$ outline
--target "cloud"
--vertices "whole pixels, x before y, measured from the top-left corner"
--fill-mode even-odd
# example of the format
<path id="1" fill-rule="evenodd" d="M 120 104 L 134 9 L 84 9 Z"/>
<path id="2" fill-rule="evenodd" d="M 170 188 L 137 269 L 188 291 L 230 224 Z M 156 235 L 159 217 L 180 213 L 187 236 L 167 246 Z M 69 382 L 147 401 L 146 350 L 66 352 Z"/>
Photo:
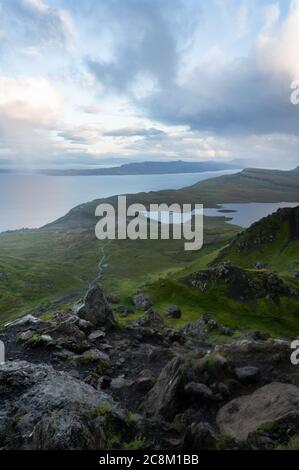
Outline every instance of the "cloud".
<path id="1" fill-rule="evenodd" d="M 179 49 L 185 45 L 186 41 L 192 39 L 192 32 L 197 22 L 200 12 L 197 1 L 189 0 L 189 2 L 166 0 L 161 1 L 155 0 L 150 1 L 146 0 L 103 0 L 102 5 L 103 9 L 102 13 L 104 17 L 102 24 L 104 29 L 106 24 L 113 34 L 110 38 L 111 48 L 111 60 L 105 60 L 94 57 L 87 57 L 86 62 L 89 69 L 105 87 L 108 91 L 122 93 L 130 92 L 134 93 L 134 87 L 142 81 L 151 81 L 153 86 L 164 88 L 175 80 L 178 70 L 178 63 L 180 59 Z"/>
<path id="2" fill-rule="evenodd" d="M 59 94 L 45 78 L 39 77 L 17 77 L 13 78 L 0 76 L 0 135 L 1 147 L 6 150 L 8 154 L 19 156 L 29 159 L 34 155 L 42 156 L 42 151 L 48 156 L 52 151 L 53 143 L 50 137 L 51 132 L 55 127 L 60 117 L 61 109 L 61 99 Z"/>
<path id="3" fill-rule="evenodd" d="M 290 104 L 290 86 L 299 64 L 299 1 L 294 2 L 286 19 L 271 35 L 260 35 L 255 45 L 249 54 L 245 57 L 216 65 L 213 60 L 199 65 L 180 83 L 175 82 L 138 103 L 153 119 L 169 124 L 187 125 L 194 129 L 221 135 L 266 135 L 275 133 L 288 134 L 299 134 L 299 108 Z"/>
<path id="4" fill-rule="evenodd" d="M 23 49 L 25 48 L 45 46 L 56 46 L 60 47 L 67 44 L 72 40 L 74 32 L 72 21 L 68 12 L 65 9 L 49 7 L 43 0 L 0 0 L 1 23 L 4 31 L 8 38 L 10 45 L 17 46 L 19 43 Z"/>
<path id="5" fill-rule="evenodd" d="M 270 4 L 265 7 L 265 22 L 263 28 L 263 32 L 267 32 L 271 30 L 277 23 L 279 19 L 280 15 L 280 6 L 278 2 L 275 3 L 271 4 Z"/>
<path id="6" fill-rule="evenodd" d="M 147 129 L 143 128 L 127 128 L 117 129 L 109 131 L 104 132 L 103 136 L 112 137 L 135 137 L 156 138 L 160 138 L 166 135 L 167 134 L 163 131 L 152 127 Z"/>
<path id="7" fill-rule="evenodd" d="M 235 16 L 236 36 L 240 39 L 242 38 L 248 33 L 249 29 L 249 12 L 247 3 L 248 2 L 243 0 L 237 10 L 236 17 Z"/>

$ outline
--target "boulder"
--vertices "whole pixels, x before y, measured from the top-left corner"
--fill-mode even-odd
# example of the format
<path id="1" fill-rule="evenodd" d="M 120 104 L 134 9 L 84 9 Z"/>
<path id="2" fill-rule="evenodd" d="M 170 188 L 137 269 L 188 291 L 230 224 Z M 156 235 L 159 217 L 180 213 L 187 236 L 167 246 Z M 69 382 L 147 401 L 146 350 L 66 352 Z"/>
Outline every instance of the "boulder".
<path id="1" fill-rule="evenodd" d="M 101 330 L 95 330 L 97 331 L 93 331 L 88 337 L 89 340 L 92 341 L 102 338 L 104 338 L 106 336 L 104 332 Z"/>
<path id="2" fill-rule="evenodd" d="M 202 383 L 190 382 L 185 385 L 184 390 L 187 396 L 199 403 L 202 402 L 208 403 L 214 401 L 214 397 L 213 393 L 209 387 Z"/>
<path id="3" fill-rule="evenodd" d="M 23 332 L 22 332 L 17 336 L 17 340 L 20 341 L 27 341 L 31 339 L 34 336 L 35 332 L 31 330 L 27 330 Z"/>
<path id="4" fill-rule="evenodd" d="M 152 305 L 152 304 L 148 296 L 143 293 L 139 293 L 133 297 L 133 303 L 138 310 L 143 310 L 145 311 L 149 309 Z"/>
<path id="5" fill-rule="evenodd" d="M 102 289 L 98 286 L 97 286 L 90 289 L 87 293 L 82 304 L 75 306 L 75 312 L 79 317 L 92 323 L 93 326 L 97 327 L 101 327 L 110 328 L 116 326 L 116 320 L 111 309 L 110 308 Z"/>
<path id="6" fill-rule="evenodd" d="M 5 327 L 17 326 L 22 325 L 29 324 L 34 325 L 40 323 L 40 320 L 32 315 L 33 314 L 28 314 L 24 316 L 11 322 L 5 324 Z"/>
<path id="7" fill-rule="evenodd" d="M 245 385 L 253 384 L 257 382 L 259 382 L 258 381 L 260 377 L 260 370 L 256 367 L 248 366 L 247 366 L 239 368 L 235 368 L 234 373 L 235 371 L 235 375 L 239 382 Z"/>
<path id="8" fill-rule="evenodd" d="M 165 316 L 171 317 L 172 318 L 177 319 L 181 318 L 182 313 L 180 307 L 177 305 L 171 305 L 170 307 L 165 310 Z"/>
<path id="9" fill-rule="evenodd" d="M 134 388 L 139 391 L 145 393 L 149 391 L 154 385 L 156 380 L 154 375 L 153 374 L 150 370 L 143 370 L 136 379 L 133 384 Z"/>
<path id="10" fill-rule="evenodd" d="M 219 410 L 216 420 L 221 432 L 229 434 L 239 441 L 246 440 L 249 434 L 258 430 L 259 427 L 267 423 L 274 423 L 282 419 L 286 420 L 289 417 L 293 417 L 296 413 L 299 417 L 299 388 L 294 385 L 274 382 L 260 388 L 250 395 L 240 397 L 233 400 L 228 403 Z"/>
<path id="11" fill-rule="evenodd" d="M 96 390 L 89 385 L 78 380 L 66 373 L 55 371 L 51 366 L 39 364 L 31 364 L 24 361 L 6 362 L 0 367 L 1 421 L 0 430 L 0 446 L 4 449 L 27 450 L 62 450 L 66 449 L 91 450 L 107 449 L 107 437 L 113 423 L 120 422 L 124 430 L 126 427 L 124 413 L 118 408 L 113 399 L 100 390 Z M 101 414 L 102 408 L 109 412 Z"/>
<path id="12" fill-rule="evenodd" d="M 186 382 L 187 369 L 184 359 L 179 356 L 177 356 L 170 361 L 162 370 L 153 388 L 148 393 L 142 406 L 142 408 L 148 416 L 154 416 L 161 415 L 166 418 L 169 419 L 173 418 L 180 410 L 182 405 L 184 392 L 184 386 Z"/>
<path id="13" fill-rule="evenodd" d="M 208 423 L 204 422 L 198 422 L 200 423 L 193 422 L 188 428 L 185 436 L 184 443 L 184 449 L 199 451 L 204 450 L 210 450 L 215 449 L 217 441 L 217 436 L 214 430 Z"/>
<path id="14" fill-rule="evenodd" d="M 162 317 L 161 317 L 160 313 L 151 308 L 147 311 L 147 312 L 136 321 L 133 323 L 137 326 L 144 327 L 157 328 L 161 326 L 163 326 L 164 322 Z"/>

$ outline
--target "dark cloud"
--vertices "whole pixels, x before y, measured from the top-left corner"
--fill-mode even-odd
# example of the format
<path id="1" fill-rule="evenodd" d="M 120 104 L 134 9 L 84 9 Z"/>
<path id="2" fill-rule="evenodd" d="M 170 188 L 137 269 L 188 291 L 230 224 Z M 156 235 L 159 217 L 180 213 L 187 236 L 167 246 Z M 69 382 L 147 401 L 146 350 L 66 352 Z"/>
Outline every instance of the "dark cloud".
<path id="1" fill-rule="evenodd" d="M 146 128 L 122 128 L 104 132 L 103 136 L 114 137 L 137 137 L 139 136 L 147 138 L 160 138 L 166 136 L 166 133 L 160 129 L 152 128 L 144 129 Z"/>
<path id="2" fill-rule="evenodd" d="M 274 74 L 261 70 L 253 56 L 248 58 L 236 61 L 224 67 L 219 67 L 218 72 L 198 69 L 183 86 L 176 85 L 152 95 L 140 103 L 151 117 L 169 124 L 184 124 L 193 129 L 226 135 L 240 135 L 282 133 L 290 133 L 299 134 L 299 108 L 290 103 L 290 78 L 284 73 Z"/>
<path id="3" fill-rule="evenodd" d="M 76 144 L 83 144 L 88 143 L 88 138 L 87 140 L 84 136 L 68 131 L 61 131 L 57 133 L 58 136 L 71 143 Z"/>
<path id="4" fill-rule="evenodd" d="M 86 62 L 90 70 L 108 90 L 122 93 L 132 91 L 135 81 L 140 78 L 149 78 L 153 80 L 156 86 L 165 88 L 176 79 L 180 57 L 179 50 L 192 35 L 193 30 L 200 14 L 198 3 L 194 0 L 190 0 L 186 3 L 182 0 L 175 1 L 171 0 L 102 0 L 98 19 L 101 23 L 101 14 L 103 27 L 107 27 L 114 32 L 114 57 L 109 61 L 98 60 L 97 58 L 87 58 Z"/>

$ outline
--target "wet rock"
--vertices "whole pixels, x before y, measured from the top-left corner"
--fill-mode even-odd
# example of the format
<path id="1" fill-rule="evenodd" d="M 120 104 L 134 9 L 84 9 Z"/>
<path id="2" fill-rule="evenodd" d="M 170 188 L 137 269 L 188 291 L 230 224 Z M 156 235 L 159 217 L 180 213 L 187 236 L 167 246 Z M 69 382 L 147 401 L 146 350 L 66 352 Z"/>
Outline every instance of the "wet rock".
<path id="1" fill-rule="evenodd" d="M 63 372 L 58 372 L 48 365 L 32 364 L 24 361 L 6 362 L 0 366 L 1 418 L 0 435 L 1 446 L 5 449 L 58 450 L 84 449 L 97 450 L 107 448 L 107 441 L 106 428 L 111 427 L 111 420 L 117 420 L 122 423 L 124 430 L 126 426 L 123 414 L 111 398 L 101 391 L 95 389 Z M 99 411 L 104 407 L 110 412 L 99 417 Z"/>
<path id="2" fill-rule="evenodd" d="M 171 305 L 170 307 L 165 310 L 165 316 L 172 317 L 170 318 L 178 319 L 181 317 L 182 313 L 180 307 L 177 305 Z"/>
<path id="3" fill-rule="evenodd" d="M 253 384 L 257 382 L 259 382 L 258 381 L 260 377 L 260 371 L 258 368 L 250 366 L 247 366 L 239 368 L 235 368 L 234 372 L 236 377 L 238 381 L 245 385 Z"/>
<path id="4" fill-rule="evenodd" d="M 152 304 L 148 296 L 143 293 L 139 293 L 133 297 L 133 303 L 135 306 L 137 310 L 143 310 L 145 311 L 149 309 L 152 305 Z"/>
<path id="5" fill-rule="evenodd" d="M 216 420 L 221 432 L 229 434 L 238 440 L 244 440 L 248 437 L 249 433 L 257 431 L 260 426 L 266 423 L 274 423 L 282 419 L 287 420 L 299 415 L 299 388 L 293 385 L 274 382 L 260 388 L 250 395 L 240 397 L 233 400 L 228 403 L 219 410 Z"/>
<path id="6" fill-rule="evenodd" d="M 75 307 L 75 311 L 77 315 L 81 318 L 90 322 L 95 326 L 100 327 L 110 328 L 116 326 L 116 320 L 114 316 L 112 311 L 109 306 L 102 289 L 98 286 L 90 289 L 87 293 L 82 304 Z"/>

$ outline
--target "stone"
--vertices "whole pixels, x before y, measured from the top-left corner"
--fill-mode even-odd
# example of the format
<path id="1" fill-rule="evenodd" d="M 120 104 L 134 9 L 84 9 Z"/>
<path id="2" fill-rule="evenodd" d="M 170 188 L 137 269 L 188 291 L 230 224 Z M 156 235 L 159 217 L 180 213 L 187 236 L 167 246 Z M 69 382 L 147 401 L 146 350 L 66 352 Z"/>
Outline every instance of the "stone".
<path id="1" fill-rule="evenodd" d="M 217 441 L 217 437 L 216 433 L 212 427 L 206 422 L 198 422 L 200 423 L 193 422 L 188 428 L 185 436 L 184 443 L 184 449 L 199 451 L 204 450 L 210 450 L 215 449 Z"/>
<path id="2" fill-rule="evenodd" d="M 232 400 L 221 408 L 218 412 L 216 420 L 219 428 L 221 432 L 229 434 L 237 440 L 241 441 L 246 440 L 249 434 L 258 430 L 259 427 L 267 423 L 275 423 L 282 419 L 286 420 L 299 414 L 299 388 L 294 385 L 274 382 L 260 388 L 250 395 L 242 396 Z"/>
<path id="3" fill-rule="evenodd" d="M 26 330 L 28 331 L 21 332 L 17 337 L 18 340 L 23 341 L 27 341 L 33 337 L 35 333 L 31 330 Z"/>
<path id="4" fill-rule="evenodd" d="M 110 388 L 115 389 L 119 389 L 125 387 L 130 387 L 133 383 L 133 381 L 131 380 L 126 379 L 124 375 L 121 375 L 117 377 L 112 379 L 110 384 Z"/>
<path id="5" fill-rule="evenodd" d="M 27 324 L 25 323 L 34 324 L 40 323 L 40 320 L 34 316 L 30 314 L 28 314 L 24 316 L 11 322 L 5 324 L 5 327 L 17 326 Z"/>
<path id="6" fill-rule="evenodd" d="M 86 320 L 80 318 L 78 322 L 78 327 L 81 329 L 85 332 L 89 332 L 92 328 L 92 323 Z"/>
<path id="7" fill-rule="evenodd" d="M 48 345 L 54 342 L 53 338 L 50 335 L 44 334 L 40 336 L 40 342 L 46 344 L 44 345 Z"/>
<path id="8" fill-rule="evenodd" d="M 135 305 L 136 309 L 145 311 L 149 309 L 152 305 L 152 304 L 148 296 L 143 293 L 138 293 L 140 294 L 136 294 L 133 298 L 133 304 Z"/>
<path id="9" fill-rule="evenodd" d="M 143 370 L 139 375 L 135 381 L 133 385 L 134 385 L 134 388 L 140 392 L 146 393 L 147 392 L 154 386 L 156 380 L 154 375 L 153 374 L 150 370 Z"/>
<path id="10" fill-rule="evenodd" d="M 246 367 L 236 368 L 234 370 L 235 375 L 239 382 L 245 385 L 253 384 L 257 382 L 259 382 L 258 381 L 260 377 L 260 371 L 258 368 L 250 366 L 244 366 Z"/>
<path id="11" fill-rule="evenodd" d="M 202 383 L 190 382 L 185 385 L 184 390 L 185 394 L 191 398 L 195 400 L 200 402 L 202 401 L 208 403 L 213 401 L 214 397 L 213 393 L 209 387 Z"/>
<path id="12" fill-rule="evenodd" d="M 142 408 L 148 416 L 156 416 L 161 415 L 167 419 L 173 418 L 180 410 L 182 406 L 181 400 L 182 400 L 187 373 L 185 361 L 182 357 L 178 356 L 170 361 L 162 370 L 153 388 L 148 393 L 142 406 Z"/>
<path id="13" fill-rule="evenodd" d="M 110 360 L 109 355 L 97 349 L 91 349 L 86 351 L 83 354 L 77 358 L 80 361 L 86 362 L 84 361 L 91 362 L 101 362 L 106 363 L 108 364 Z"/>
<path id="14" fill-rule="evenodd" d="M 87 293 L 82 304 L 75 307 L 75 312 L 79 317 L 92 323 L 93 326 L 100 327 L 111 328 L 116 326 L 116 320 L 110 307 L 105 297 L 103 290 L 98 286 L 97 286 L 90 289 Z"/>
<path id="15" fill-rule="evenodd" d="M 103 338 L 107 335 L 101 330 L 95 330 L 97 331 L 93 331 L 88 337 L 89 340 L 92 341 L 102 338 Z"/>
<path id="16" fill-rule="evenodd" d="M 164 323 L 163 319 L 159 313 L 153 309 L 151 307 L 146 313 L 133 323 L 137 326 L 144 327 L 157 328 L 162 327 Z"/>
<path id="17" fill-rule="evenodd" d="M 181 318 L 182 313 L 180 307 L 177 305 L 171 305 L 170 307 L 165 310 L 165 316 L 171 317 L 172 318 L 177 319 Z"/>
<path id="18" fill-rule="evenodd" d="M 42 364 L 33 364 L 23 361 L 7 362 L 0 366 L 1 419 L 0 434 L 1 449 L 8 450 L 107 450 L 107 434 L 111 426 L 111 419 L 119 424 L 119 430 L 125 432 L 127 428 L 124 413 L 107 394 L 94 388 L 62 371 L 55 371 L 51 366 Z M 104 407 L 108 412 L 98 418 L 98 410 Z"/>

